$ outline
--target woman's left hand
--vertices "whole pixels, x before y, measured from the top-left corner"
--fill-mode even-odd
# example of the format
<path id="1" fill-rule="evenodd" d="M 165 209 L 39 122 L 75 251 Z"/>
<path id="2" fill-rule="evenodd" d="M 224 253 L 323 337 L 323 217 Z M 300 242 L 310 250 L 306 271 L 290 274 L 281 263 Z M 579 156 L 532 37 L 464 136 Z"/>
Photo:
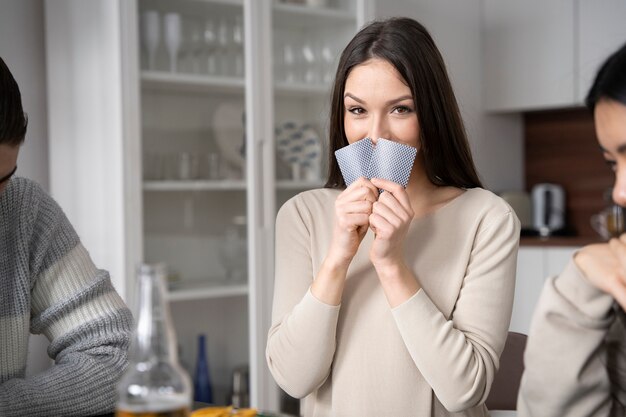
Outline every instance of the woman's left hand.
<path id="1" fill-rule="evenodd" d="M 404 187 L 394 182 L 376 178 L 371 178 L 372 184 L 385 191 L 379 195 L 378 201 L 373 204 L 372 213 L 369 218 L 370 228 L 375 232 L 375 238 L 369 253 L 370 259 L 376 269 L 391 266 L 398 266 L 404 264 L 404 240 L 411 222 L 414 216 L 414 212 L 411 205 L 409 197 Z"/>

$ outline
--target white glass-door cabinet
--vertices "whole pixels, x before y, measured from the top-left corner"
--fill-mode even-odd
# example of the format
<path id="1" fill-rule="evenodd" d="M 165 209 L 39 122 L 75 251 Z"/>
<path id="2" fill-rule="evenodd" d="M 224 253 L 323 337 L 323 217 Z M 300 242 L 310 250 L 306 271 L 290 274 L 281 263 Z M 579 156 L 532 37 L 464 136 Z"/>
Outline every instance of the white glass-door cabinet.
<path id="1" fill-rule="evenodd" d="M 325 184 L 329 96 L 339 53 L 362 24 L 373 17 L 373 0 L 106 0 L 86 2 L 79 0 L 46 0 L 46 35 L 50 137 L 51 190 L 66 212 L 98 265 L 109 270 L 117 289 L 129 302 L 132 298 L 136 263 L 164 261 L 169 267 L 169 295 L 183 363 L 193 372 L 198 334 L 207 334 L 209 364 L 216 403 L 227 403 L 233 370 L 241 365 L 250 367 L 250 403 L 262 409 L 277 410 L 279 394 L 265 363 L 265 339 L 270 322 L 273 279 L 274 218 L 279 205 L 297 193 Z"/>

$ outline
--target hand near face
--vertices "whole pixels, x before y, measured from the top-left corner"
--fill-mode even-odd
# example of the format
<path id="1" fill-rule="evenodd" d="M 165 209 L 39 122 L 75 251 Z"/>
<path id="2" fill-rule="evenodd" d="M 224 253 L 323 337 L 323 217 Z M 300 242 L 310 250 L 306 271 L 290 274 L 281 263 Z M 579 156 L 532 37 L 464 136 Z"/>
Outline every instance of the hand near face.
<path id="1" fill-rule="evenodd" d="M 372 207 L 372 213 L 369 217 L 369 226 L 375 233 L 375 238 L 370 251 L 370 259 L 376 268 L 394 265 L 401 265 L 404 261 L 404 240 L 414 215 L 408 195 L 403 187 L 395 182 L 374 178 L 370 182 L 375 186 L 384 190 Z"/>
<path id="2" fill-rule="evenodd" d="M 612 296 L 622 307 L 626 309 L 626 235 L 622 235 L 619 239 L 613 239 L 607 244 L 595 244 L 587 246 L 580 250 L 576 255 L 574 259 L 577 265 L 591 284 L 602 291 Z"/>
<path id="3" fill-rule="evenodd" d="M 335 218 L 332 242 L 329 252 L 333 256 L 336 263 L 343 264 L 349 264 L 356 253 L 361 242 L 367 231 L 369 224 L 369 218 L 372 211 L 372 207 L 378 196 L 378 189 L 368 180 L 364 178 L 359 178 L 343 191 L 337 198 L 335 202 Z"/>

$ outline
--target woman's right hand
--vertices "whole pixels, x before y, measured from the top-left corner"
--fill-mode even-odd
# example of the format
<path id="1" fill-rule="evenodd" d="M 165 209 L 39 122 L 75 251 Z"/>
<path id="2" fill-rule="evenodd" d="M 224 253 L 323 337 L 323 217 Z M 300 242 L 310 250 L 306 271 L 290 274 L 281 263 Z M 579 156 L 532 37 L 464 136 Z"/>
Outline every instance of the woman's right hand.
<path id="1" fill-rule="evenodd" d="M 594 244 L 586 246 L 577 252 L 574 259 L 576 264 L 590 283 L 597 288 L 610 295 L 626 310 L 626 234 L 619 239 L 613 239 L 607 244 Z"/>
<path id="2" fill-rule="evenodd" d="M 361 242 L 369 227 L 369 217 L 372 212 L 373 203 L 377 201 L 379 193 L 377 188 L 368 179 L 361 177 L 344 190 L 337 198 L 335 202 L 335 214 L 333 234 L 330 249 L 327 257 L 327 261 L 331 261 L 336 265 L 347 266 L 355 255 Z"/>

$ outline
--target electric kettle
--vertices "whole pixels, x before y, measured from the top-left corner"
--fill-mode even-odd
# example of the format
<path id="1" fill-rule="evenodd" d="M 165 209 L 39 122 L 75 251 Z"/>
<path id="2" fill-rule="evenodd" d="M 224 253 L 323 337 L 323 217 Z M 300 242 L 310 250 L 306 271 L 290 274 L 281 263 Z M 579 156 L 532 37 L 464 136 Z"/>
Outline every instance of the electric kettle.
<path id="1" fill-rule="evenodd" d="M 565 227 L 565 191 L 561 185 L 549 183 L 542 183 L 535 185 L 532 189 L 531 195 L 533 210 L 533 227 L 538 231 L 541 236 L 547 236 Z"/>

